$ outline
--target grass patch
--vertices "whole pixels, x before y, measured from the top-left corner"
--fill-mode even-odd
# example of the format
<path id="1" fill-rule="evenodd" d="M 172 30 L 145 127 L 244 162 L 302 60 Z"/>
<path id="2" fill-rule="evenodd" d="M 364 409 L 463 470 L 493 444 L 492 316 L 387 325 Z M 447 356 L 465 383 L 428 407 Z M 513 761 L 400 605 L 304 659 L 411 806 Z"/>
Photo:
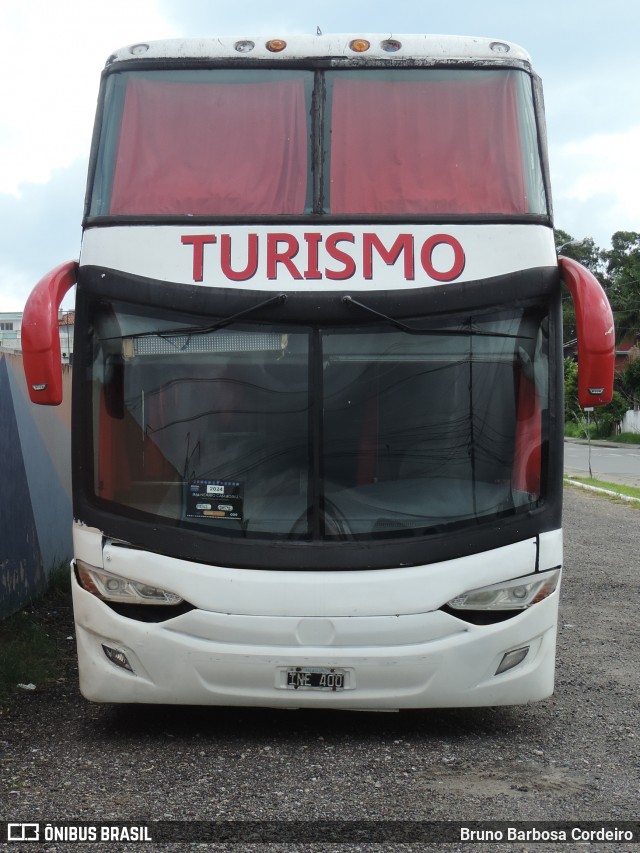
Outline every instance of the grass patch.
<path id="1" fill-rule="evenodd" d="M 636 444 L 640 445 L 640 433 L 622 433 L 611 437 L 611 441 L 619 443 Z"/>
<path id="2" fill-rule="evenodd" d="M 588 436 L 586 422 L 567 421 L 564 425 L 564 435 L 567 437 L 583 439 L 587 440 Z M 595 438 L 596 426 L 592 421 L 589 426 L 589 432 L 592 440 Z"/>
<path id="3" fill-rule="evenodd" d="M 67 638 L 73 631 L 71 596 L 68 565 L 62 565 L 51 573 L 47 591 L 18 612 L 0 622 L 0 702 L 4 703 L 20 689 L 17 684 L 35 684 L 37 689 L 63 678 L 70 658 L 74 655 L 73 644 Z"/>
<path id="4" fill-rule="evenodd" d="M 584 484 L 611 491 L 640 500 L 640 489 L 632 486 L 604 481 L 594 478 L 572 476 L 570 479 Z"/>

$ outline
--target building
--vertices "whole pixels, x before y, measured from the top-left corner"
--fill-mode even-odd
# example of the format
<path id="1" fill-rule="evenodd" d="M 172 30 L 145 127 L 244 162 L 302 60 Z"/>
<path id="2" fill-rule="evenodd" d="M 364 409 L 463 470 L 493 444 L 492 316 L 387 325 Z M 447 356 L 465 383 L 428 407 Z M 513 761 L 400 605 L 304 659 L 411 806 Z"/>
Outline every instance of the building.
<path id="1" fill-rule="evenodd" d="M 626 369 L 629 364 L 640 357 L 640 334 L 628 337 L 616 346 L 615 357 L 615 368 L 616 372 L 620 372 Z"/>
<path id="2" fill-rule="evenodd" d="M 0 312 L 0 350 L 12 352 L 22 352 L 21 336 L 22 312 Z M 61 353 L 62 364 L 72 364 L 73 358 L 75 311 L 59 311 L 58 322 Z"/>
<path id="3" fill-rule="evenodd" d="M 21 351 L 21 336 L 20 338 L 22 319 L 22 312 L 0 312 L 0 349 L 11 351 Z"/>
<path id="4" fill-rule="evenodd" d="M 73 364 L 74 333 L 75 317 L 75 311 L 60 311 L 58 319 L 62 364 Z"/>

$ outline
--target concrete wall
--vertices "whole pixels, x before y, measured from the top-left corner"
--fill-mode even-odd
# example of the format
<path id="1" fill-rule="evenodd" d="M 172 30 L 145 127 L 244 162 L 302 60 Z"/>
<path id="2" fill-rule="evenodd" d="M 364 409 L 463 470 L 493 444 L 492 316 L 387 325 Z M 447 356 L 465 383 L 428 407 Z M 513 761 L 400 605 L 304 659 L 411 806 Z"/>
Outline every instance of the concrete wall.
<path id="1" fill-rule="evenodd" d="M 626 412 L 622 422 L 622 432 L 626 432 L 639 433 L 639 443 L 640 441 L 640 411 L 631 410 Z"/>
<path id="2" fill-rule="evenodd" d="M 45 587 L 48 573 L 60 563 L 72 556 L 71 528 L 72 522 L 70 447 L 71 367 L 63 365 L 64 403 L 58 407 L 35 406 L 29 402 L 21 356 L 0 351 L 0 619 L 18 609 Z"/>

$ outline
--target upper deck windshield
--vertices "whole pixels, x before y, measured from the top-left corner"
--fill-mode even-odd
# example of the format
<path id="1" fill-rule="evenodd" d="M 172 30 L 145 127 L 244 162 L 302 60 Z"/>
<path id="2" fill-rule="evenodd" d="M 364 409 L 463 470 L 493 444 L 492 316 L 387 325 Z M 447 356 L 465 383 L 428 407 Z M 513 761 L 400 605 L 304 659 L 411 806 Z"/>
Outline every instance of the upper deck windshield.
<path id="1" fill-rule="evenodd" d="M 239 69 L 186 69 L 118 72 L 107 75 L 99 146 L 90 197 L 89 216 L 208 216 L 340 215 L 423 216 L 497 215 L 522 217 L 547 213 L 530 77 L 523 70 L 486 68 L 472 69 L 307 70 Z"/>
<path id="2" fill-rule="evenodd" d="M 201 318 L 174 318 L 158 311 L 98 301 L 93 309 L 93 363 L 91 375 L 94 495 L 119 514 L 159 521 L 224 537 L 305 541 L 406 538 L 503 517 L 537 506 L 544 492 L 542 451 L 548 426 L 548 326 L 544 306 L 448 316 L 435 324 L 427 318 L 414 318 L 411 333 L 387 324 L 325 328 L 244 322 L 208 331 Z"/>

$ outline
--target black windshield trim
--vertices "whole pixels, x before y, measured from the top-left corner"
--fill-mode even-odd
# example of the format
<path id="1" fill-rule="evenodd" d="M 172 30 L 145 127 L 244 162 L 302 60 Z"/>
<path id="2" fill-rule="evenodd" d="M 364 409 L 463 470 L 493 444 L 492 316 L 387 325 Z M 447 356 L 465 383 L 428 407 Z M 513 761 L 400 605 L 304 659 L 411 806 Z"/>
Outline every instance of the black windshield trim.
<path id="1" fill-rule="evenodd" d="M 210 334 L 244 318 L 249 315 L 257 313 L 266 308 L 284 304 L 287 300 L 287 294 L 281 293 L 262 301 L 257 304 L 235 313 L 212 324 L 201 326 L 191 326 L 161 329 L 145 332 L 135 333 L 127 336 L 128 338 L 135 339 L 150 337 L 170 338 L 176 336 L 189 338 L 193 335 Z"/>
<path id="2" fill-rule="evenodd" d="M 358 290 L 357 299 L 390 318 L 403 322 L 419 316 L 433 316 L 435 323 L 441 315 L 466 311 L 470 313 L 503 304 L 516 308 L 538 299 L 550 296 L 559 289 L 560 278 L 557 266 L 546 266 L 476 281 L 417 288 L 400 288 L 389 290 Z M 182 306 L 181 312 L 192 316 L 203 315 L 223 319 L 255 306 L 265 300 L 266 290 L 211 287 L 162 281 L 93 265 L 81 265 L 78 272 L 78 289 L 95 296 L 130 304 L 169 309 L 176 314 L 176 306 Z M 354 326 L 354 314 L 345 307 L 342 297 L 357 293 L 348 288 L 320 291 L 306 291 L 302 289 L 286 291 L 287 301 L 279 306 L 277 321 L 287 324 L 307 326 L 336 325 Z M 251 322 L 273 322 L 272 308 L 254 311 Z M 364 313 L 360 324 L 380 324 L 379 318 L 367 318 Z"/>
<path id="3" fill-rule="evenodd" d="M 113 505 L 92 496 L 93 484 L 91 457 L 86 437 L 90 435 L 90 407 L 77 404 L 73 411 L 74 513 L 76 518 L 110 536 L 122 539 L 150 551 L 197 562 L 243 568 L 298 570 L 329 570 L 382 569 L 401 565 L 412 566 L 452 559 L 506 545 L 559 528 L 561 524 L 562 433 L 553 426 L 556 416 L 552 414 L 551 433 L 553 440 L 543 448 L 544 501 L 535 509 L 525 509 L 507 517 L 479 518 L 475 523 L 430 530 L 425 534 L 406 539 L 375 539 L 304 541 L 227 539 L 197 530 L 181 528 L 171 522 L 134 511 L 125 514 L 113 512 Z M 561 351 L 559 332 L 559 290 L 554 289 L 544 269 L 517 274 L 506 281 L 485 282 L 480 302 L 486 306 L 488 291 L 494 295 L 494 306 L 503 291 L 538 294 L 537 303 L 550 302 L 553 329 L 550 358 L 553 364 Z M 423 315 L 431 310 L 436 314 L 453 311 L 459 301 L 454 289 L 437 287 L 407 294 L 396 291 L 384 298 L 378 293 L 369 294 L 387 309 L 406 296 L 415 309 L 418 304 Z M 303 305 L 287 302 L 281 310 L 295 317 L 304 306 L 308 324 L 310 304 L 324 305 L 330 315 L 349 314 L 335 293 L 328 308 L 328 294 L 324 294 L 324 301 L 316 295 L 306 294 L 312 301 L 302 300 Z M 92 392 L 86 379 L 90 354 L 78 340 L 74 373 L 74 393 L 79 401 Z M 87 294 L 94 291 L 86 267 L 80 277 L 77 302 L 77 329 L 87 328 L 88 318 Z M 114 274 L 100 281 L 99 291 L 111 291 L 135 305 L 146 304 L 144 299 L 131 300 L 131 286 L 124 276 Z M 551 376 L 550 403 L 552 413 L 562 410 L 561 370 Z M 164 307 L 189 304 L 189 300 L 174 301 L 156 281 L 150 292 L 162 296 L 154 302 L 165 303 Z M 548 298 L 540 295 L 541 281 L 552 294 Z M 504 309 L 523 304 L 523 299 L 510 300 Z M 239 304 L 245 304 L 251 295 L 243 294 Z M 409 304 L 402 304 L 403 316 L 407 316 Z M 219 306 L 220 291 L 215 291 L 216 302 Z M 464 304 L 468 311 L 469 293 Z"/>
<path id="4" fill-rule="evenodd" d="M 559 529 L 561 525 L 561 489 L 554 496 L 538 508 L 501 519 L 490 518 L 474 527 L 455 530 L 446 530 L 413 539 L 375 540 L 304 541 L 235 539 L 230 541 L 195 530 L 180 529 L 169 524 L 160 524 L 158 519 L 148 520 L 131 513 L 127 516 L 114 513 L 81 495 L 76 496 L 74 515 L 86 525 L 99 529 L 107 537 L 115 536 L 145 550 L 188 561 L 233 568 L 309 571 L 386 569 L 400 566 L 411 567 L 455 559 L 523 541 L 541 533 Z"/>
<path id="5" fill-rule="evenodd" d="M 519 340 L 532 340 L 529 336 L 518 335 L 503 333 L 482 331 L 470 326 L 464 329 L 449 329 L 417 328 L 408 325 L 372 308 L 368 305 L 355 299 L 350 295 L 345 295 L 341 298 L 345 305 L 356 307 L 408 334 L 421 336 L 456 337 L 480 337 L 503 338 Z"/>

